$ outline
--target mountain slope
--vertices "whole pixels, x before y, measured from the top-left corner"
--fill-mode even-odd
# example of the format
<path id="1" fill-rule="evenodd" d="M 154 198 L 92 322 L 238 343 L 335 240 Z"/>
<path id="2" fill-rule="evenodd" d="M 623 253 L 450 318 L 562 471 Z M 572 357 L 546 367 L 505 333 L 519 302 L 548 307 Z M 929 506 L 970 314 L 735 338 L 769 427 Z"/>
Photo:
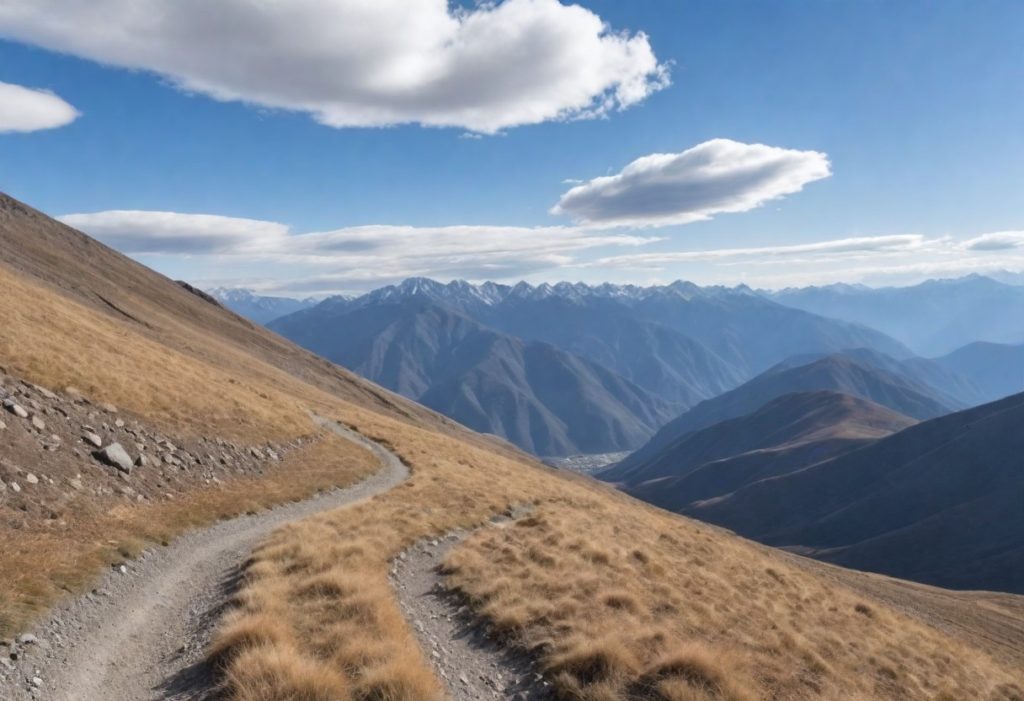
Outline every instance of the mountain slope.
<path id="1" fill-rule="evenodd" d="M 725 391 L 794 354 L 836 352 L 847 348 L 867 347 L 901 358 L 911 356 L 910 351 L 891 338 L 862 326 L 826 318 L 777 304 L 745 288 L 701 287 L 685 282 L 646 287 L 604 284 L 594 286 L 578 283 L 500 285 L 492 282 L 475 285 L 460 280 L 445 284 L 423 278 L 411 278 L 398 285 L 384 287 L 352 300 L 328 300 L 323 303 L 348 310 L 414 298 L 425 298 L 461 312 L 486 325 L 526 340 L 547 342 L 601 364 L 666 399 L 687 406 Z"/>
<path id="2" fill-rule="evenodd" d="M 379 383 L 416 400 L 476 430 L 498 435 L 535 454 L 556 456 L 580 453 L 616 452 L 638 446 L 673 414 L 673 406 L 603 367 L 546 344 L 524 341 L 495 331 L 426 298 L 411 298 L 349 308 L 325 305 L 275 321 L 270 327 L 296 342 Z"/>
<path id="3" fill-rule="evenodd" d="M 43 414 L 67 436 L 53 451 L 27 418 L 5 411 L 3 470 L 15 471 L 20 493 L 9 487 L 0 505 L 0 635 L 10 641 L 31 614 L 92 585 L 97 574 L 122 561 L 133 571 L 133 554 L 222 517 L 329 490 L 369 455 L 314 429 L 309 412 L 338 421 L 390 448 L 410 465 L 411 479 L 386 494 L 279 529 L 244 562 L 234 562 L 244 588 L 231 603 L 217 590 L 198 613 L 226 611 L 212 651 L 215 671 L 224 685 L 194 690 L 244 698 L 434 698 L 441 687 L 432 671 L 430 648 L 419 645 L 388 580 L 393 561 L 410 547 L 441 536 L 476 531 L 456 548 L 443 586 L 465 596 L 470 611 L 522 639 L 556 695 L 633 697 L 653 701 L 652 680 L 673 694 L 700 695 L 723 680 L 743 698 L 902 698 L 925 701 L 941 690 L 949 697 L 1004 701 L 1021 688 L 1024 648 L 1013 626 L 1023 618 L 1016 597 L 940 592 L 875 576 L 872 591 L 857 588 L 857 574 L 790 557 L 702 524 L 653 509 L 598 484 L 544 468 L 504 442 L 471 433 L 439 415 L 344 371 L 18 203 L 0 198 L 0 364 L 5 385 L 36 383 L 76 409 Z M 294 453 L 282 461 L 264 460 L 244 483 L 207 481 L 207 448 L 183 468 L 155 459 L 127 474 L 95 461 L 77 440 L 85 422 L 105 435 L 116 426 L 106 402 L 117 403 L 117 417 L 153 446 L 179 437 L 220 453 L 228 440 L 247 453 L 278 441 Z M 82 461 L 81 475 L 55 473 L 56 456 Z M 12 436 L 24 442 L 36 460 L 6 452 Z M 18 645 L 19 664 L 44 651 L 44 645 Z M 26 502 L 45 491 L 54 497 L 44 510 Z M 6 681 L 30 696 L 24 675 Z M 136 657 L 122 653 L 117 664 L 134 670 Z M 502 514 L 515 520 L 506 527 L 491 526 Z M 312 472 L 322 480 L 293 489 Z M 50 653 L 62 660 L 68 651 L 61 643 Z M 191 489 L 170 488 L 189 478 Z M 532 512 L 516 519 L 523 504 Z"/>
<path id="4" fill-rule="evenodd" d="M 838 285 L 784 290 L 767 294 L 771 299 L 786 305 L 830 317 L 864 324 L 877 329 L 908 345 L 918 354 L 927 357 L 938 356 L 975 341 L 1016 344 L 1024 341 L 1024 330 L 1017 322 L 1024 317 L 1024 287 L 1008 285 L 977 274 L 951 280 L 932 280 L 910 287 L 869 288 L 861 286 Z"/>
<path id="5" fill-rule="evenodd" d="M 1024 434 L 1019 429 L 1024 417 L 1024 394 L 918 424 L 860 450 L 792 473 L 752 483 L 729 495 L 691 506 L 688 513 L 770 544 L 790 546 L 827 561 L 944 586 L 1024 592 L 1024 512 L 1020 501 L 1024 488 Z"/>
<path id="6" fill-rule="evenodd" d="M 898 377 L 920 394 L 931 397 L 950 409 L 961 409 L 981 404 L 991 400 L 971 379 L 934 360 L 917 357 L 897 359 L 880 352 L 866 348 L 844 349 L 837 354 L 848 358 L 859 364 L 877 369 Z M 775 369 L 805 365 L 826 356 L 826 354 L 806 354 L 792 357 L 777 365 Z"/>
<path id="7" fill-rule="evenodd" d="M 915 419 L 926 419 L 949 413 L 953 408 L 922 392 L 921 388 L 901 377 L 872 366 L 862 364 L 844 355 L 837 354 L 824 357 L 809 363 L 792 367 L 788 361 L 773 368 L 735 389 L 699 404 L 662 427 L 648 443 L 607 472 L 605 478 L 614 481 L 625 481 L 628 475 L 691 433 L 723 421 L 749 414 L 775 399 L 786 394 L 819 390 L 831 390 L 863 398 Z"/>
<path id="8" fill-rule="evenodd" d="M 209 294 L 225 306 L 240 315 L 260 324 L 265 324 L 275 319 L 315 305 L 317 301 L 310 299 L 301 300 L 282 297 L 266 296 L 257 295 L 251 290 L 221 287 L 208 290 Z"/>
<path id="9" fill-rule="evenodd" d="M 633 495 L 661 507 L 682 513 L 690 503 L 730 493 L 749 483 L 791 472 L 857 449 L 914 424 L 914 420 L 866 400 L 830 391 L 816 391 L 783 395 L 748 415 L 722 422 L 690 434 L 629 474 L 626 483 L 619 485 Z"/>
<path id="10" fill-rule="evenodd" d="M 969 379 L 979 390 L 987 401 L 992 401 L 1024 390 L 1024 345 L 1011 345 L 982 342 L 976 342 L 960 348 L 945 356 L 935 359 L 936 364 Z"/>
<path id="11" fill-rule="evenodd" d="M 512 295 L 499 304 L 478 312 L 479 318 L 507 333 L 529 340 L 543 341 L 590 359 L 613 370 L 647 390 L 679 404 L 689 406 L 734 387 L 744 379 L 744 374 L 720 358 L 698 341 L 660 324 L 639 319 L 620 300 L 594 296 L 572 299 L 555 295 L 539 299 L 522 298 Z"/>

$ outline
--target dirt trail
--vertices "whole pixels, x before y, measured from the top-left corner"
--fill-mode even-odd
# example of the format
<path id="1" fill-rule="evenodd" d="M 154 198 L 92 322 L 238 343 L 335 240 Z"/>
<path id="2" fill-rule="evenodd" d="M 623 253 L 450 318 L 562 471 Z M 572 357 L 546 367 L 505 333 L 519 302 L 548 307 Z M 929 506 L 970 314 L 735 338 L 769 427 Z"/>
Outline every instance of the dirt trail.
<path id="1" fill-rule="evenodd" d="M 126 565 L 126 571 L 114 570 L 103 577 L 93 592 L 62 604 L 30 634 L 37 640 L 15 645 L 19 657 L 10 668 L 0 665 L 0 698 L 13 701 L 33 699 L 52 701 L 137 701 L 201 699 L 209 693 L 209 676 L 201 657 L 236 580 L 239 567 L 257 543 L 276 527 L 315 513 L 364 500 L 390 489 L 409 477 L 408 469 L 394 454 L 377 443 L 341 425 L 316 418 L 317 423 L 374 452 L 383 468 L 361 483 L 254 515 L 236 518 L 178 538 L 169 547 L 151 550 Z"/>
<path id="2" fill-rule="evenodd" d="M 482 701 L 488 699 L 512 699 L 516 701 L 536 701 L 553 698 L 551 686 L 538 672 L 530 656 L 501 644 L 488 635 L 486 630 L 444 585 L 438 568 L 447 553 L 469 535 L 469 531 L 454 531 L 439 539 L 425 540 L 406 550 L 393 562 L 391 581 L 403 611 L 440 680 L 445 684 L 448 695 L 453 701 Z M 504 521 L 493 524 L 498 527 L 508 524 Z"/>

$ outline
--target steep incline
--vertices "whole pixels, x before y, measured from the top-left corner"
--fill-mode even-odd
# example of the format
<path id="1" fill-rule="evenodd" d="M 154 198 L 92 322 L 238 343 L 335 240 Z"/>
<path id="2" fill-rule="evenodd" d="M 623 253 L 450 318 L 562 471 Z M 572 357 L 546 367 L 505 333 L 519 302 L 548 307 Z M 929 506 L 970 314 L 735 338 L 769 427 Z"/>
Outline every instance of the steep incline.
<path id="1" fill-rule="evenodd" d="M 725 421 L 692 433 L 629 475 L 623 487 L 631 494 L 661 507 L 684 513 L 694 502 L 724 495 L 759 480 L 797 471 L 814 464 L 863 447 L 914 424 L 914 420 L 866 400 L 830 391 L 786 394 L 749 415 Z"/>
<path id="2" fill-rule="evenodd" d="M 594 362 L 544 343 L 528 342 L 493 330 L 456 311 L 421 297 L 359 307 L 352 310 L 327 304 L 272 322 L 269 327 L 298 343 L 362 375 L 438 411 L 475 430 L 496 434 L 535 454 L 547 456 L 623 451 L 638 447 L 678 410 L 675 406 Z"/>
<path id="3" fill-rule="evenodd" d="M 830 562 L 949 587 L 1024 592 L 1024 512 L 1019 501 L 1024 490 L 1024 431 L 1024 393 L 990 404 L 918 424 L 860 450 L 793 473 L 752 483 L 729 495 L 690 507 L 690 514 L 773 545 L 790 546 Z"/>
<path id="4" fill-rule="evenodd" d="M 614 481 L 624 481 L 633 472 L 691 433 L 726 420 L 750 414 L 774 399 L 789 393 L 822 390 L 830 390 L 867 399 L 903 415 L 918 419 L 928 419 L 948 413 L 954 409 L 923 393 L 921 386 L 879 368 L 860 363 L 844 355 L 836 354 L 827 356 L 806 364 L 791 367 L 789 362 L 782 363 L 735 389 L 712 399 L 704 401 L 667 424 L 646 444 L 606 474 L 605 478 Z"/>

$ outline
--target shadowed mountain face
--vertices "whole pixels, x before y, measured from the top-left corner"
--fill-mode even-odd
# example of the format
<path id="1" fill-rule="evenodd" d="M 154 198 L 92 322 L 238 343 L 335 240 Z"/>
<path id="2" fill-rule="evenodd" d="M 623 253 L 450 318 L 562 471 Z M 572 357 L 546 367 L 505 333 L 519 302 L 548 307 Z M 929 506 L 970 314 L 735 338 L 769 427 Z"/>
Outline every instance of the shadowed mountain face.
<path id="1" fill-rule="evenodd" d="M 1024 390 L 1024 345 L 1009 345 L 976 341 L 934 361 L 937 365 L 968 379 L 983 395 L 986 401 L 992 401 Z"/>
<path id="2" fill-rule="evenodd" d="M 536 454 L 558 456 L 579 453 L 601 453 L 627 450 L 643 443 L 677 408 L 604 367 L 548 344 L 526 341 L 503 334 L 421 296 L 347 309 L 346 305 L 324 305 L 271 323 L 271 328 L 314 351 L 404 395 L 437 410 L 478 431 L 497 434 Z"/>
<path id="3" fill-rule="evenodd" d="M 1024 593 L 1024 431 L 1024 393 L 982 406 L 924 422 L 857 450 L 798 471 L 750 483 L 729 494 L 687 507 L 684 512 L 772 545 L 787 546 L 829 562 L 953 588 L 978 588 Z"/>
<path id="4" fill-rule="evenodd" d="M 1016 344 L 1024 341 L 1024 327 L 1006 322 L 1013 319 L 1024 319 L 1024 287 L 1005 284 L 977 274 L 954 280 L 931 280 L 912 287 L 874 289 L 861 286 L 839 285 L 784 290 L 767 294 L 771 299 L 786 305 L 826 316 L 864 324 L 881 331 L 906 344 L 918 354 L 928 357 L 938 356 L 975 341 Z"/>
<path id="5" fill-rule="evenodd" d="M 824 318 L 777 304 L 745 288 L 700 287 L 684 282 L 648 287 L 559 283 L 534 286 L 521 282 L 515 287 L 488 282 L 477 286 L 460 280 L 445 284 L 422 278 L 411 278 L 398 285 L 384 287 L 354 299 L 330 298 L 321 304 L 337 312 L 416 298 L 427 299 L 457 311 L 493 329 L 527 340 L 545 342 L 599 363 L 669 401 L 689 406 L 733 387 L 796 353 L 832 353 L 849 348 L 870 348 L 897 358 L 910 357 L 910 351 L 889 337 L 863 326 Z"/>
<path id="6" fill-rule="evenodd" d="M 834 354 L 793 368 L 789 360 L 773 368 L 737 388 L 712 399 L 705 400 L 661 428 L 650 441 L 610 471 L 606 479 L 620 481 L 632 471 L 654 459 L 689 434 L 720 422 L 750 414 L 776 398 L 795 392 L 830 390 L 870 400 L 900 414 L 920 420 L 943 415 L 959 407 L 947 406 L 925 386 L 879 368 L 859 362 L 845 355 Z"/>
<path id="7" fill-rule="evenodd" d="M 832 391 L 816 391 L 783 395 L 748 415 L 724 421 L 690 434 L 642 465 L 618 478 L 621 487 L 635 496 L 667 509 L 683 512 L 693 503 L 730 493 L 755 481 L 795 471 L 864 446 L 914 424 L 914 420 L 869 401 Z"/>
<path id="8" fill-rule="evenodd" d="M 275 319 L 315 305 L 316 301 L 312 299 L 306 299 L 302 300 L 280 297 L 258 295 L 249 290 L 241 289 L 215 288 L 208 291 L 210 295 L 232 311 L 257 323 L 266 324 Z"/>

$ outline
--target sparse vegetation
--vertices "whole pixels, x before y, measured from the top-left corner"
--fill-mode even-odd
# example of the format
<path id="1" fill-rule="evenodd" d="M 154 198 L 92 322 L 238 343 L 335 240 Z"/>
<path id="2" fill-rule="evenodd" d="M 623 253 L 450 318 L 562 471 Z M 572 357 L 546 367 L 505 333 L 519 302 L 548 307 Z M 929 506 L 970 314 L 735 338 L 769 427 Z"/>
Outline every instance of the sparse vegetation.
<path id="1" fill-rule="evenodd" d="M 246 583 L 218 643 L 227 691 L 235 701 L 265 698 L 235 680 L 245 675 L 241 653 L 275 650 L 329 673 L 343 673 L 347 687 L 335 699 L 434 699 L 441 693 L 390 591 L 387 576 L 389 561 L 412 542 L 457 528 L 485 524 L 489 516 L 524 503 L 535 504 L 531 514 L 503 528 L 484 527 L 448 556 L 447 580 L 507 643 L 534 654 L 563 699 L 690 701 L 768 698 L 888 698 L 931 699 L 943 689 L 962 698 L 1001 699 L 1000 685 L 1020 684 L 1014 668 L 883 605 L 872 604 L 870 617 L 857 610 L 863 598 L 762 548 L 710 527 L 666 514 L 581 478 L 569 478 L 494 455 L 435 433 L 397 426 L 378 416 L 362 413 L 342 417 L 370 436 L 384 436 L 414 468 L 412 480 L 367 504 L 315 517 L 280 530 L 256 553 L 247 571 Z M 266 616 L 289 627 L 284 643 L 239 637 L 234 627 L 253 625 Z"/>

